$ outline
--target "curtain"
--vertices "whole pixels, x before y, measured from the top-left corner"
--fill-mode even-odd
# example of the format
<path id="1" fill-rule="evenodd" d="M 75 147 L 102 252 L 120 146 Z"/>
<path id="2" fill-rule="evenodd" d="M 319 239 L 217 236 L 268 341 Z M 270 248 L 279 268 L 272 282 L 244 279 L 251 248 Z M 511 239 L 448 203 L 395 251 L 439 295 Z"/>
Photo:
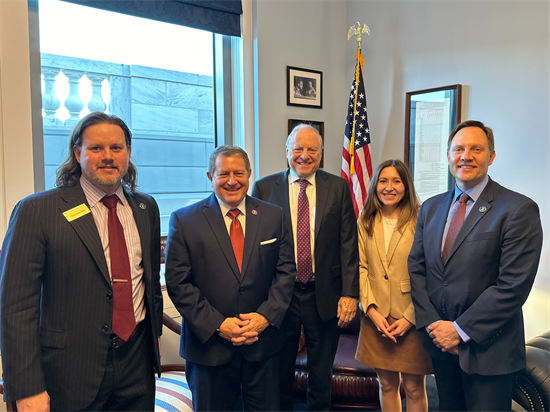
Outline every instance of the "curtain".
<path id="1" fill-rule="evenodd" d="M 241 30 L 240 17 L 242 13 L 242 4 L 240 0 L 123 0 L 64 0 L 66 1 L 84 6 L 92 7 L 154 20 L 191 27 L 199 29 L 232 36 L 241 36 Z"/>

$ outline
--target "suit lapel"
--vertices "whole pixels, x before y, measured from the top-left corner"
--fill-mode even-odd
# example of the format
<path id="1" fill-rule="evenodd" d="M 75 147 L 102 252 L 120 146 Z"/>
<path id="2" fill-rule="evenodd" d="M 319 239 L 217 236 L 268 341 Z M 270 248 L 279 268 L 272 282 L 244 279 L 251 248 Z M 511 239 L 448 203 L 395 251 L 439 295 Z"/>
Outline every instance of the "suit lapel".
<path id="1" fill-rule="evenodd" d="M 260 214 L 258 210 L 258 204 L 254 198 L 247 196 L 246 201 L 246 228 L 242 267 L 242 276 L 244 276 L 254 248 L 258 231 L 260 219 Z"/>
<path id="2" fill-rule="evenodd" d="M 394 230 L 391 237 L 386 258 L 388 268 L 391 264 L 392 259 L 395 251 L 406 230 L 407 230 L 410 223 L 408 223 L 403 229 L 401 233 L 399 230 Z"/>
<path id="3" fill-rule="evenodd" d="M 209 198 L 205 199 L 203 204 L 204 210 L 204 214 L 212 230 L 229 265 L 233 271 L 237 279 L 241 280 L 241 274 L 235 257 L 226 225 L 216 198 L 213 193 Z"/>
<path id="4" fill-rule="evenodd" d="M 449 252 L 448 258 L 448 262 L 453 255 L 476 225 L 487 213 L 491 208 L 491 203 L 493 199 L 494 188 L 491 179 L 470 211 L 458 233 Z"/>
<path id="5" fill-rule="evenodd" d="M 381 215 L 375 216 L 373 233 L 376 246 L 379 258 L 383 266 L 386 273 L 388 273 L 388 261 L 386 256 L 385 245 L 384 228 Z"/>
<path id="6" fill-rule="evenodd" d="M 435 225 L 435 229 L 433 232 L 433 243 L 437 250 L 437 255 L 441 256 L 442 241 L 443 235 L 448 213 L 452 203 L 454 191 L 454 187 L 452 190 L 448 192 L 443 201 L 439 206 L 434 216 Z M 444 264 L 440 257 L 437 261 L 440 271 L 443 272 Z"/>
<path id="7" fill-rule="evenodd" d="M 150 241 L 151 232 L 151 228 L 149 220 L 149 212 L 145 203 L 139 202 L 135 194 L 124 190 L 125 195 L 131 208 L 140 238 L 144 275 L 146 278 L 148 284 L 151 275 L 150 270 L 150 254 L 148 250 L 151 245 Z"/>
<path id="8" fill-rule="evenodd" d="M 287 230 L 289 233 L 293 242 L 294 242 L 291 218 L 290 206 L 289 201 L 289 170 L 285 171 L 287 172 L 280 173 L 275 183 L 274 192 L 276 199 L 276 204 L 280 205 L 283 208 Z"/>
<path id="9" fill-rule="evenodd" d="M 111 282 L 109 272 L 101 240 L 95 221 L 91 212 L 87 214 L 69 222 L 80 238 L 94 259 L 105 279 L 110 284 Z M 65 203 L 60 206 L 61 214 L 84 203 L 89 209 L 89 205 L 80 184 L 74 186 L 64 187 L 61 196 Z"/>
<path id="10" fill-rule="evenodd" d="M 329 192 L 329 187 L 330 185 L 327 177 L 322 171 L 318 171 L 316 175 L 316 199 L 315 222 L 315 241 L 316 241 L 321 229 L 322 218 L 325 212 L 326 205 Z"/>

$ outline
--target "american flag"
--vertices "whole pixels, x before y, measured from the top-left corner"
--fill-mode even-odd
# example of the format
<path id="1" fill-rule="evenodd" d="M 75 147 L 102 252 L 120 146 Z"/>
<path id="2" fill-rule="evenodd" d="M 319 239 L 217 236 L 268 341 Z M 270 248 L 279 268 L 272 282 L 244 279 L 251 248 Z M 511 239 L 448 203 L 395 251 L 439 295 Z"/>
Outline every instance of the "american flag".
<path id="1" fill-rule="evenodd" d="M 343 156 L 341 176 L 348 182 L 351 190 L 356 216 L 357 218 L 360 212 L 364 207 L 366 201 L 368 185 L 372 176 L 372 167 L 370 151 L 370 145 L 371 141 L 367 113 L 367 104 L 361 66 L 358 61 L 356 69 L 359 75 L 355 75 L 352 83 L 348 107 L 343 148 Z M 349 147 L 352 140 L 354 141 L 353 148 Z M 353 137 L 354 123 L 355 121 L 355 133 Z M 353 159 L 353 169 L 352 166 L 352 157 Z"/>

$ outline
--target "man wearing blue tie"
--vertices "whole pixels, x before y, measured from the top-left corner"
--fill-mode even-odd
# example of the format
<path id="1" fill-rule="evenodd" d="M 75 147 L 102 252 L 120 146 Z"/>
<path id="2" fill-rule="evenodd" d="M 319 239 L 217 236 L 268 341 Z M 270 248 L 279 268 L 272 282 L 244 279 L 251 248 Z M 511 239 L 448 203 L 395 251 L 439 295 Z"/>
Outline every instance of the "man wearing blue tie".
<path id="1" fill-rule="evenodd" d="M 432 197 L 423 204 L 419 214 L 414 243 L 408 261 L 409 271 L 418 329 L 427 330 L 425 347 L 432 357 L 440 403 L 439 408 L 443 411 L 510 411 L 513 373 L 525 367 L 525 352 L 522 307 L 530 292 L 537 271 L 542 245 L 542 231 L 538 206 L 531 199 L 501 186 L 488 176 L 488 169 L 495 158 L 493 131 L 480 122 L 470 120 L 457 125 L 449 136 L 447 155 L 450 170 L 456 181 L 456 187 L 449 192 Z"/>

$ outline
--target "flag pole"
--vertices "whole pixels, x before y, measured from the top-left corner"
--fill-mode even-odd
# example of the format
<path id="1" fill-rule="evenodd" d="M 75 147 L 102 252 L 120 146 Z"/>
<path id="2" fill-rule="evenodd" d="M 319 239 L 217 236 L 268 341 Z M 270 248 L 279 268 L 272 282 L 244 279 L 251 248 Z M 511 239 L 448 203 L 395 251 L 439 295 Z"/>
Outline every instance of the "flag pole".
<path id="1" fill-rule="evenodd" d="M 360 22 L 357 22 L 357 28 L 355 25 L 351 26 L 348 32 L 348 42 L 352 36 L 357 35 L 358 49 L 357 53 L 355 56 L 357 60 L 355 75 L 355 82 L 356 86 L 355 89 L 354 108 L 352 132 L 350 142 L 350 146 L 349 151 L 351 160 L 350 163 L 350 174 L 355 174 L 355 160 L 354 152 L 355 138 L 357 97 L 359 88 L 360 74 L 363 71 L 364 59 L 361 53 L 361 48 L 362 34 L 370 35 L 370 29 L 365 23 L 362 28 Z"/>

